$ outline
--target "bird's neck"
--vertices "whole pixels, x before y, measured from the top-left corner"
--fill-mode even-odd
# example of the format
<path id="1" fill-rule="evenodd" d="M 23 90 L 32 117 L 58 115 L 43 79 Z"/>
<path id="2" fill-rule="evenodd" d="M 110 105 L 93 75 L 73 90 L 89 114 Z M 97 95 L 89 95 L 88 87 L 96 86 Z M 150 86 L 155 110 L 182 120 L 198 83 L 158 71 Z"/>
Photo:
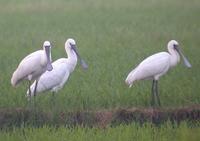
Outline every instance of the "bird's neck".
<path id="1" fill-rule="evenodd" d="M 174 49 L 168 48 L 169 54 L 171 55 L 170 62 L 170 66 L 173 67 L 177 65 L 180 61 L 180 56 L 178 52 Z"/>
<path id="2" fill-rule="evenodd" d="M 70 72 L 71 72 L 75 69 L 77 62 L 78 59 L 76 53 L 72 50 L 66 50 L 68 58 L 67 59 L 67 63 L 69 64 Z"/>
<path id="3" fill-rule="evenodd" d="M 41 58 L 41 62 L 40 62 L 42 66 L 46 66 L 48 61 L 48 57 L 45 51 L 46 50 L 40 50 L 41 54 L 42 52 Z M 50 59 L 50 63 L 52 61 L 51 52 L 51 50 L 49 55 Z"/>

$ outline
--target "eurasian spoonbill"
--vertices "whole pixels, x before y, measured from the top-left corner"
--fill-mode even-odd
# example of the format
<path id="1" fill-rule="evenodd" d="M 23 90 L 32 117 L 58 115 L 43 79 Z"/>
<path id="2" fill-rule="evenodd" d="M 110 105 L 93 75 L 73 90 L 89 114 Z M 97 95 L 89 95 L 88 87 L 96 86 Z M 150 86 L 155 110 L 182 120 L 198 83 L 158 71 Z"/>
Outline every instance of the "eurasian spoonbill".
<path id="1" fill-rule="evenodd" d="M 134 69 L 129 73 L 125 81 L 128 86 L 131 87 L 135 81 L 139 80 L 148 79 L 153 79 L 152 86 L 152 96 L 151 105 L 154 105 L 155 103 L 155 99 L 157 98 L 158 105 L 160 106 L 160 101 L 158 93 L 158 81 L 160 77 L 166 73 L 171 68 L 175 66 L 179 63 L 180 59 L 180 55 L 181 56 L 183 60 L 186 67 L 190 68 L 191 66 L 191 65 L 187 59 L 183 54 L 181 50 L 177 41 L 173 40 L 172 40 L 168 42 L 167 49 L 168 47 L 168 52 L 163 52 L 157 53 L 149 57 L 144 60 Z"/>
<path id="2" fill-rule="evenodd" d="M 70 74 L 74 71 L 75 68 L 77 63 L 77 59 L 79 58 L 82 66 L 85 70 L 88 67 L 84 60 L 82 59 L 81 58 L 77 51 L 76 47 L 76 43 L 74 39 L 69 38 L 65 43 L 65 50 L 67 54 L 68 58 L 61 58 L 57 60 L 52 63 L 53 69 L 51 72 L 46 71 L 46 72 L 42 74 L 38 82 L 38 85 L 36 90 L 36 94 L 42 92 L 49 90 L 53 92 L 53 95 L 59 90 L 63 88 L 64 85 L 68 79 Z M 34 96 L 34 92 L 33 94 L 32 91 L 35 87 L 36 83 L 36 80 L 31 86 L 31 96 Z M 28 96 L 29 90 L 27 90 L 27 97 Z"/>
<path id="3" fill-rule="evenodd" d="M 32 53 L 25 57 L 20 63 L 17 68 L 14 72 L 11 79 L 11 83 L 13 87 L 17 86 L 21 81 L 25 79 L 29 81 L 29 91 L 30 89 L 31 81 L 36 81 L 36 85 L 33 90 L 32 88 L 33 93 L 37 92 L 35 91 L 37 87 L 37 83 L 39 79 L 42 74 L 43 73 L 47 70 L 48 71 L 52 71 L 53 68 L 51 64 L 51 45 L 49 41 L 45 41 L 43 44 L 43 50 L 39 50 Z"/>

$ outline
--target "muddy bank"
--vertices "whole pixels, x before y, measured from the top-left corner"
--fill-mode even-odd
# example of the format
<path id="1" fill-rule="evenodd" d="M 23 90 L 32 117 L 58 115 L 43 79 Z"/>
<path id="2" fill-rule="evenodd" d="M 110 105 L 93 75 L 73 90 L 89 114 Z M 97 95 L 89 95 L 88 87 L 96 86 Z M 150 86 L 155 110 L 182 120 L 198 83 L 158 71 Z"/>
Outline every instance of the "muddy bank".
<path id="1" fill-rule="evenodd" d="M 179 123 L 185 120 L 189 121 L 196 122 L 200 121 L 200 105 L 195 105 L 191 106 L 177 108 L 139 108 L 135 107 L 127 109 L 115 109 L 107 111 L 106 110 L 98 111 L 89 111 L 67 112 L 59 112 L 55 113 L 38 111 L 32 109 L 14 108 L 11 109 L 3 108 L 0 109 L 0 128 L 6 128 L 14 126 L 18 126 L 29 125 L 38 127 L 39 126 L 46 125 L 59 126 L 63 125 L 69 127 L 78 125 L 82 126 L 97 127 L 105 128 L 108 125 L 115 125 L 123 123 L 127 124 L 133 122 L 138 122 L 142 124 L 146 122 L 151 122 L 155 124 L 161 124 L 164 122 L 169 120 L 173 122 Z"/>

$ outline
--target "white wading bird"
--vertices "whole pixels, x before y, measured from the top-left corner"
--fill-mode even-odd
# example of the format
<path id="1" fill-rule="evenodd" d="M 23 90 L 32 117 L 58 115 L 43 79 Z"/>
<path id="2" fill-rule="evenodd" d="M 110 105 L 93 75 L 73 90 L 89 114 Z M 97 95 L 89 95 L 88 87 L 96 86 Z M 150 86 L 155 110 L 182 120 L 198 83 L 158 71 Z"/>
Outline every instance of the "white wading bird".
<path id="1" fill-rule="evenodd" d="M 22 60 L 18 66 L 18 67 L 13 74 L 11 79 L 11 83 L 13 87 L 17 86 L 21 81 L 25 79 L 29 81 L 29 91 L 30 89 L 31 81 L 36 81 L 36 85 L 40 77 L 46 70 L 51 71 L 53 68 L 51 64 L 51 45 L 49 41 L 45 41 L 43 45 L 43 50 L 39 50 L 32 53 L 27 56 Z M 37 84 L 32 91 L 34 93 L 36 92 Z"/>
<path id="2" fill-rule="evenodd" d="M 152 88 L 152 96 L 151 105 L 154 105 L 155 103 L 155 99 L 157 98 L 158 105 L 160 106 L 160 101 L 158 93 L 158 86 L 157 88 L 159 78 L 166 73 L 171 68 L 175 66 L 179 63 L 180 59 L 180 55 L 183 59 L 184 63 L 186 67 L 190 68 L 191 66 L 191 65 L 182 52 L 177 41 L 173 40 L 171 40 L 168 44 L 168 52 L 163 52 L 157 53 L 149 57 L 144 60 L 134 69 L 129 73 L 125 81 L 128 86 L 131 87 L 135 81 L 139 80 L 148 79 L 153 79 Z"/>
<path id="3" fill-rule="evenodd" d="M 82 66 L 85 70 L 88 67 L 84 60 L 82 59 L 81 58 L 77 51 L 76 47 L 76 43 L 74 39 L 68 39 L 65 43 L 65 48 L 68 58 L 61 58 L 57 60 L 52 63 L 53 69 L 51 72 L 46 71 L 40 78 L 38 82 L 38 87 L 37 85 L 36 93 L 38 93 L 49 90 L 53 92 L 53 96 L 58 90 L 62 89 L 62 88 L 68 79 L 69 75 L 73 72 L 75 68 L 77 63 L 77 59 L 79 58 Z M 32 92 L 35 87 L 36 83 L 36 80 L 31 86 L 31 96 L 34 96 L 34 92 L 33 94 Z M 29 90 L 27 90 L 27 95 L 29 99 L 29 97 L 28 92 L 29 94 Z"/>

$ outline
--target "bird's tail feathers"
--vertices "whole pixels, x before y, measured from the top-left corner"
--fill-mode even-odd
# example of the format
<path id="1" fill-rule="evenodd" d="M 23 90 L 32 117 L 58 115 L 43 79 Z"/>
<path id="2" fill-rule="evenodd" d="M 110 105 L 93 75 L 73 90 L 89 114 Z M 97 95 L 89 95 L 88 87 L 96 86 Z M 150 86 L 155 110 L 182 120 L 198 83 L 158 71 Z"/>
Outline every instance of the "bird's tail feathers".
<path id="1" fill-rule="evenodd" d="M 130 89 L 132 86 L 134 81 L 136 80 L 135 75 L 135 70 L 132 70 L 128 75 L 125 81 L 125 82 L 129 87 Z"/>
<path id="2" fill-rule="evenodd" d="M 129 86 L 129 88 L 131 88 L 133 84 L 132 82 Z"/>
<path id="3" fill-rule="evenodd" d="M 34 80 L 34 82 L 31 86 L 30 88 L 31 92 L 29 92 L 29 88 L 26 93 L 26 97 L 29 99 L 34 96 L 34 91 L 33 93 L 35 85 L 36 82 Z"/>
<path id="4" fill-rule="evenodd" d="M 11 81 L 11 83 L 13 87 L 17 87 L 20 81 L 18 78 L 17 72 L 15 71 L 12 76 Z"/>

